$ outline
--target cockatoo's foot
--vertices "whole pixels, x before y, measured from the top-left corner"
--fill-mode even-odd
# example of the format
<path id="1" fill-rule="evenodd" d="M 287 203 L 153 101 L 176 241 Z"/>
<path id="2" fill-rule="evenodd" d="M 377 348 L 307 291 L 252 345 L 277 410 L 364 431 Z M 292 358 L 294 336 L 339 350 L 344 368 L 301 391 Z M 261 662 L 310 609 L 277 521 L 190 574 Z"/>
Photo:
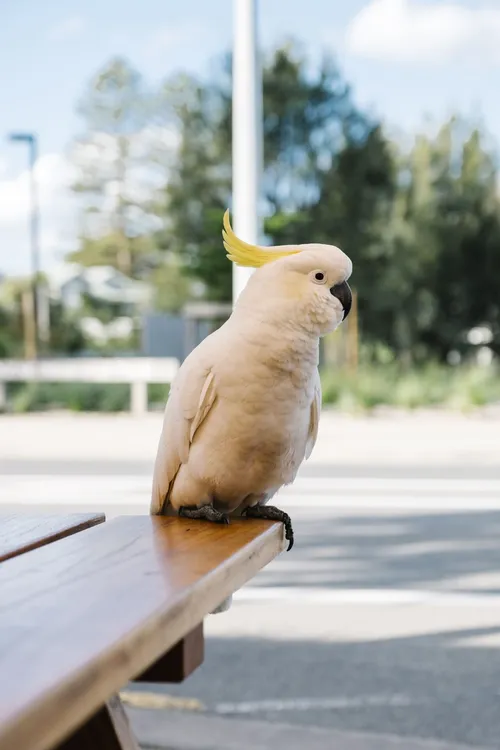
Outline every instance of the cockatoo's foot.
<path id="1" fill-rule="evenodd" d="M 285 529 L 285 538 L 289 541 L 288 552 L 293 547 L 294 541 L 294 535 L 291 520 L 288 514 L 274 506 L 258 505 L 249 506 L 242 512 L 242 516 L 258 518 L 269 520 L 274 520 L 283 522 Z"/>
<path id="2" fill-rule="evenodd" d="M 182 517 L 193 519 L 202 519 L 217 523 L 229 524 L 229 520 L 226 515 L 217 510 L 211 505 L 203 505 L 202 507 L 196 508 L 184 506 L 179 508 L 178 515 Z"/>

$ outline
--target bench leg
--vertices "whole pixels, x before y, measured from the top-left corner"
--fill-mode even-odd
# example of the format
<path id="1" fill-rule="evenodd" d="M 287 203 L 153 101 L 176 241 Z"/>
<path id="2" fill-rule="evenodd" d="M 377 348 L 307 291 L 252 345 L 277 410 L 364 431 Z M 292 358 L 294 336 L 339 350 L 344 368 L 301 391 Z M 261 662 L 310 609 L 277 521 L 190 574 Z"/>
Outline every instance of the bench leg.
<path id="1" fill-rule="evenodd" d="M 179 683 L 183 681 L 190 675 L 204 662 L 204 639 L 203 622 L 201 622 L 163 656 L 143 673 L 135 678 L 132 682 L 161 683 Z"/>
<path id="2" fill-rule="evenodd" d="M 119 697 L 114 695 L 104 706 L 56 750 L 139 750 L 139 746 L 131 730 L 128 718 Z"/>

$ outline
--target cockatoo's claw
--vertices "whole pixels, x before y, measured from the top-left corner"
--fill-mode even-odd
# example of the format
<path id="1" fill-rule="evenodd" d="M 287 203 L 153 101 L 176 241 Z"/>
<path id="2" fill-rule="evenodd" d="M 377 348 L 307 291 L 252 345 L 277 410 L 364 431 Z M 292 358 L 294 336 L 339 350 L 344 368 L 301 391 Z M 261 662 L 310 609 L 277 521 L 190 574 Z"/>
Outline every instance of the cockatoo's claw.
<path id="1" fill-rule="evenodd" d="M 287 551 L 291 550 L 294 544 L 294 534 L 290 517 L 287 513 L 274 506 L 256 505 L 247 507 L 242 513 L 242 516 L 258 518 L 269 520 L 274 520 L 283 522 L 285 529 L 285 537 L 289 543 Z"/>
<path id="2" fill-rule="evenodd" d="M 192 519 L 198 519 L 207 520 L 216 523 L 229 524 L 229 520 L 227 516 L 217 510 L 211 505 L 204 505 L 198 508 L 183 506 L 179 508 L 178 514 L 180 517 L 184 517 Z"/>

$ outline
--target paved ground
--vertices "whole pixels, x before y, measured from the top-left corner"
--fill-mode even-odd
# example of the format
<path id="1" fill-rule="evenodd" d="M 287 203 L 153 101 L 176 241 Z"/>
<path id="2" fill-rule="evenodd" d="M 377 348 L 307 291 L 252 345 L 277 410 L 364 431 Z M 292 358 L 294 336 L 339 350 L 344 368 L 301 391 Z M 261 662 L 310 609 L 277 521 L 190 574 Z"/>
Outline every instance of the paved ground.
<path id="1" fill-rule="evenodd" d="M 308 465 L 322 464 L 356 467 L 362 464 L 377 468 L 398 465 L 436 467 L 465 464 L 478 467 L 498 466 L 498 438 L 500 422 L 500 409 L 492 409 L 477 416 L 427 412 L 410 415 L 389 413 L 375 418 L 358 418 L 325 411 L 321 416 L 319 441 Z M 91 460 L 98 464 L 116 461 L 152 465 L 162 418 L 161 414 L 150 414 L 142 418 L 134 419 L 127 415 L 105 416 L 61 413 L 52 415 L 1 416 L 0 421 L 0 459 L 4 461 L 22 458 L 39 461 L 54 460 L 58 462 Z"/>
<path id="2" fill-rule="evenodd" d="M 298 726 L 275 721 L 266 721 L 242 719 L 236 721 L 214 716 L 176 712 L 156 712 L 152 721 L 152 711 L 140 711 L 132 709 L 131 716 L 136 735 L 142 738 L 142 747 L 146 750 L 227 750 L 451 750 L 477 750 L 471 746 L 395 737 L 390 735 L 346 732 L 307 725 Z"/>
<path id="3" fill-rule="evenodd" d="M 473 419 L 430 415 L 360 420 L 325 415 L 317 451 L 294 487 L 283 493 L 280 502 L 293 516 L 297 544 L 236 595 L 231 611 L 208 618 L 206 663 L 181 687 L 128 686 L 131 705 L 165 705 L 153 710 L 131 709 L 143 744 L 186 750 L 229 750 L 333 747 L 338 750 L 428 750 L 461 746 L 500 748 L 500 440 L 500 420 L 493 415 Z M 40 416 L 0 419 L 0 509 L 99 508 L 110 514 L 147 512 L 150 477 L 161 417 L 155 414 L 144 419 Z M 180 711 L 166 710 L 176 697 Z"/>

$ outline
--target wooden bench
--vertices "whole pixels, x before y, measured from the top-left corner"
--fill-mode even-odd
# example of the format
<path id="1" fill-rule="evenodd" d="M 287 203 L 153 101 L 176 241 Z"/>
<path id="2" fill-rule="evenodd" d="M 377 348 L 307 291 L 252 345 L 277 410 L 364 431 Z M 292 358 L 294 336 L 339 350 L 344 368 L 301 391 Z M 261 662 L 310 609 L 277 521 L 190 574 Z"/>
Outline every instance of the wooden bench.
<path id="1" fill-rule="evenodd" d="M 8 517 L 0 521 L 0 652 L 0 750 L 138 750 L 117 692 L 132 680 L 181 681 L 203 661 L 203 618 L 283 550 L 283 524 L 257 520 L 236 520 L 228 527 L 170 517 L 124 516 L 102 524 L 103 515 L 59 517 Z"/>
<path id="2" fill-rule="evenodd" d="M 77 514 L 65 516 L 47 514 L 38 516 L 14 515 L 0 517 L 0 562 L 65 537 L 105 521 L 105 514 Z"/>

